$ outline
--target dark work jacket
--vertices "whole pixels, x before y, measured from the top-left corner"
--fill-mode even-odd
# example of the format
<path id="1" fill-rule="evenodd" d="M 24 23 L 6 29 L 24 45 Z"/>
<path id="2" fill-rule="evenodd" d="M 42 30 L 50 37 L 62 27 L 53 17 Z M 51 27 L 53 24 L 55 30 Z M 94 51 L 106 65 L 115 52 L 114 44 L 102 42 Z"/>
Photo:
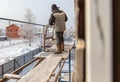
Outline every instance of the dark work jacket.
<path id="1" fill-rule="evenodd" d="M 66 30 L 66 26 L 65 23 L 68 19 L 66 15 L 63 11 L 59 10 L 54 10 L 50 17 L 49 21 L 49 25 L 55 25 L 55 31 L 58 32 L 62 32 Z"/>

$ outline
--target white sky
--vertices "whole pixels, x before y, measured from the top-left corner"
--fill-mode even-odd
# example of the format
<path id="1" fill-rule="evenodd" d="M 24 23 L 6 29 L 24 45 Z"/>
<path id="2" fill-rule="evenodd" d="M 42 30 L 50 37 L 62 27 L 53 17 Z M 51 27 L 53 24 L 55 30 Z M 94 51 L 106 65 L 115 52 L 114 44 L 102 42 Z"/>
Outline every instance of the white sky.
<path id="1" fill-rule="evenodd" d="M 56 4 L 60 7 L 61 10 L 65 11 L 67 15 L 69 20 L 68 19 L 67 25 L 68 27 L 72 27 L 70 26 L 74 27 L 74 0 L 1 0 L 0 5 L 0 17 L 5 18 L 20 20 L 24 20 L 24 17 L 26 8 L 29 8 L 32 12 L 36 18 L 36 23 L 45 24 L 47 24 L 51 13 L 51 5 L 55 3 Z M 0 27 L 1 29 L 1 25 Z"/>

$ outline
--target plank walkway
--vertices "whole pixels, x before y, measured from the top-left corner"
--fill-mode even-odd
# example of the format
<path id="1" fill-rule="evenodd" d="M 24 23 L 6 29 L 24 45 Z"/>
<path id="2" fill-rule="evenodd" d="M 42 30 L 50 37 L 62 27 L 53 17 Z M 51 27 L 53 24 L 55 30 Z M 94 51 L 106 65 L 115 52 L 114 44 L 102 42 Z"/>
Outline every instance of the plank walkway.
<path id="1" fill-rule="evenodd" d="M 49 48 L 50 52 L 42 53 L 44 54 L 40 55 L 39 54 L 34 57 L 44 57 L 45 58 L 44 61 L 43 61 L 31 70 L 30 72 L 23 76 L 22 77 L 18 82 L 50 82 L 51 77 L 54 77 L 54 75 L 56 69 L 61 61 L 67 59 L 69 55 L 69 49 L 72 48 L 72 45 L 67 45 L 69 46 L 65 46 L 65 49 L 68 51 L 61 53 L 63 54 L 53 54 L 55 48 L 50 48 L 50 50 Z M 55 76 L 56 78 L 54 80 L 58 77 Z M 54 82 L 53 80 L 52 82 Z"/>

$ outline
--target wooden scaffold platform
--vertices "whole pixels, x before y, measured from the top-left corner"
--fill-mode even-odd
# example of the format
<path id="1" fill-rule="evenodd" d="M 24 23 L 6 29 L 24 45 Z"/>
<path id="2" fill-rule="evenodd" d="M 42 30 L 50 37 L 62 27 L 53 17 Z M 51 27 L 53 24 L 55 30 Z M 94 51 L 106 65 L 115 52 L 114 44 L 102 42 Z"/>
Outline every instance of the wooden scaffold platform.
<path id="1" fill-rule="evenodd" d="M 12 81 L 12 82 L 16 82 L 16 78 L 17 80 L 17 82 L 53 82 L 57 82 L 63 67 L 65 63 L 69 56 L 69 53 L 71 52 L 69 52 L 73 45 L 65 45 L 65 51 L 60 54 L 54 54 L 55 48 L 56 50 L 55 46 L 48 49 L 46 49 L 50 51 L 48 52 L 43 52 L 36 55 L 35 55 L 33 60 L 37 61 L 34 66 L 34 68 L 33 68 L 25 75 L 21 76 L 17 74 L 17 71 L 21 71 L 20 70 L 20 69 L 18 70 L 18 69 L 14 72 L 10 74 L 4 74 L 3 78 L 8 79 L 15 79 L 13 80 Z M 21 68 L 22 69 L 25 67 Z M 7 81 L 10 82 L 11 82 L 11 81 Z M 60 64 L 61 62 L 61 66 Z M 2 82 L 4 82 L 3 80 Z"/>
<path id="2" fill-rule="evenodd" d="M 69 49 L 73 48 L 71 47 L 73 46 L 66 46 L 66 50 L 68 51 L 61 53 L 63 54 L 55 54 L 52 52 L 47 52 L 42 54 L 44 55 L 39 55 L 39 54 L 35 56 L 35 57 L 39 58 L 38 57 L 42 58 L 44 57 L 45 59 L 35 67 L 27 74 L 23 76 L 22 77 L 18 82 L 57 82 L 58 78 L 58 77 L 60 74 L 65 62 L 69 55 Z M 56 70 L 62 60 L 63 63 L 58 71 L 56 73 Z M 55 48 L 52 48 L 52 51 L 54 51 L 53 49 Z"/>
<path id="3" fill-rule="evenodd" d="M 16 70 L 10 74 L 4 74 L 3 76 L 3 80 L 0 81 L 0 82 L 4 82 L 7 79 L 12 79 L 12 81 L 7 81 L 10 82 L 16 82 L 16 78 L 17 80 L 17 82 L 57 82 L 60 75 L 63 67 L 70 54 L 70 50 L 72 49 L 73 45 L 74 44 L 65 44 L 65 46 L 64 51 L 60 54 L 54 54 L 54 53 L 56 50 L 56 46 L 54 45 L 51 46 L 53 47 L 46 48 L 46 44 L 45 43 L 48 43 L 46 41 L 50 42 L 49 38 L 50 40 L 52 38 L 53 39 L 53 34 L 52 37 L 48 38 L 46 35 L 47 35 L 47 30 L 49 28 L 47 28 L 45 29 L 44 30 L 44 41 L 43 45 L 44 44 L 43 47 L 44 51 L 50 51 L 48 52 L 41 52 L 33 57 L 35 58 L 29 62 Z M 27 74 L 22 76 L 18 75 L 22 70 L 33 62 L 34 62 L 37 61 L 34 66 Z M 54 28 L 53 31 L 54 33 Z M 56 43 L 51 43 L 54 44 Z M 51 41 L 53 42 L 55 41 Z"/>

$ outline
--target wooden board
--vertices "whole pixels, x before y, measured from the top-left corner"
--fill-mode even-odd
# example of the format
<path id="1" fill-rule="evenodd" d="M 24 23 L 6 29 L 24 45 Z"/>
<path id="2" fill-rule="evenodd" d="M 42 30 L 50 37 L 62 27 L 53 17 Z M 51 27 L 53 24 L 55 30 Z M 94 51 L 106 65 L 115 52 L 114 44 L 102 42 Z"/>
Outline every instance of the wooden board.
<path id="1" fill-rule="evenodd" d="M 63 59 L 64 59 L 68 58 L 69 54 L 69 49 L 73 48 L 72 47 L 72 45 L 67 45 L 69 46 L 65 46 L 65 48 L 67 51 L 68 52 L 63 52 L 60 54 L 53 54 L 52 50 L 53 51 L 55 51 L 55 47 L 51 48 L 52 51 L 43 53 L 41 54 L 36 55 L 35 57 L 41 57 L 43 56 L 47 59 L 45 59 L 39 64 L 34 68 L 26 75 L 21 78 L 18 82 L 47 82 L 50 78 L 51 76 L 54 72 L 56 68 L 59 64 L 59 62 Z"/>
<path id="2" fill-rule="evenodd" d="M 50 54 L 51 56 L 51 52 L 41 52 L 39 53 L 33 57 L 37 58 L 45 58 L 49 56 Z"/>
<path id="3" fill-rule="evenodd" d="M 54 53 L 55 52 L 57 48 L 56 49 L 56 45 L 51 46 L 53 47 L 47 48 L 45 49 L 48 50 L 50 52 Z M 73 47 L 73 44 L 65 44 L 64 49 L 66 51 L 67 51 Z"/>
<path id="4" fill-rule="evenodd" d="M 15 79 L 11 79 L 7 80 L 7 82 L 17 82 L 19 80 Z"/>
<path id="5" fill-rule="evenodd" d="M 48 56 L 53 54 L 56 50 L 56 46 L 54 45 L 51 47 L 46 49 L 50 52 L 41 52 L 33 57 L 37 58 L 44 58 L 48 57 Z M 73 46 L 73 44 L 69 45 L 65 45 L 65 52 L 64 50 L 61 54 L 57 54 L 57 56 L 62 56 L 63 58 L 67 58 L 69 54 L 69 48 L 70 50 Z"/>
<path id="6" fill-rule="evenodd" d="M 49 79 L 51 75 L 59 64 L 60 60 L 61 62 L 62 57 L 60 56 L 49 56 L 42 62 L 40 63 L 42 64 L 40 64 L 33 69 L 26 75 L 21 78 L 18 82 L 47 82 Z"/>
<path id="7" fill-rule="evenodd" d="M 22 77 L 20 75 L 12 74 L 5 74 L 4 73 L 3 78 L 14 79 L 20 79 Z"/>

